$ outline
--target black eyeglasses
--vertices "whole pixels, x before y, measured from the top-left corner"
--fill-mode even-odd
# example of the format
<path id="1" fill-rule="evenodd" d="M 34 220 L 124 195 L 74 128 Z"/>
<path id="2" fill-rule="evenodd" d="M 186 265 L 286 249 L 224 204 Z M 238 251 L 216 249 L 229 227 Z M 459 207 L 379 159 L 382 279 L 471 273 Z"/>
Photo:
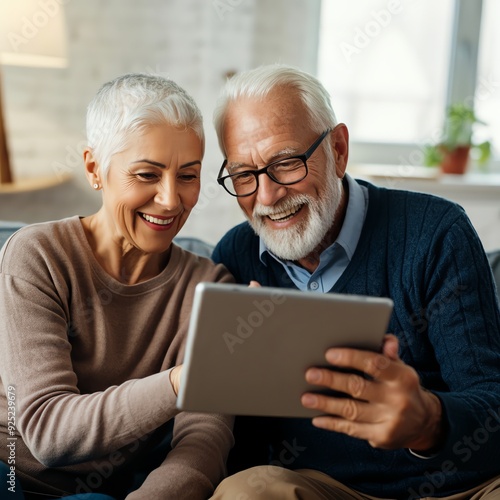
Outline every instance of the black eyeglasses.
<path id="1" fill-rule="evenodd" d="M 302 181 L 308 174 L 307 161 L 330 131 L 330 129 L 326 129 L 321 135 L 304 154 L 291 157 L 275 161 L 260 169 L 254 170 L 242 170 L 222 177 L 222 175 L 227 165 L 227 158 L 223 163 L 218 175 L 217 181 L 230 195 L 238 197 L 250 196 L 256 192 L 259 186 L 258 179 L 260 175 L 265 173 L 275 182 L 281 185 L 291 185 Z"/>

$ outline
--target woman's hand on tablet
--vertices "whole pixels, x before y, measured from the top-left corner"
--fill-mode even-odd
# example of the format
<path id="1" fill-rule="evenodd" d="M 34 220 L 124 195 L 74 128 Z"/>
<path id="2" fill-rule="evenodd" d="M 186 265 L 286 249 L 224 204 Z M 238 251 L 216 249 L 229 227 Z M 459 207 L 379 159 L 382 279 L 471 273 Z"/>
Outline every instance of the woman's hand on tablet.
<path id="1" fill-rule="evenodd" d="M 254 280 L 251 280 L 248 286 L 251 287 L 261 287 L 260 283 Z"/>

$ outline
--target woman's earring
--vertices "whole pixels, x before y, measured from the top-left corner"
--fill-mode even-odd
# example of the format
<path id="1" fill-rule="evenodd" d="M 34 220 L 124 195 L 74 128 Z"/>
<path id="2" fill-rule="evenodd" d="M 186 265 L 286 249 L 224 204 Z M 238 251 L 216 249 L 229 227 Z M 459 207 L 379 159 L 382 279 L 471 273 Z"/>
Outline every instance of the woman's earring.
<path id="1" fill-rule="evenodd" d="M 93 186 L 93 188 L 97 190 L 99 187 L 100 186 L 96 183 L 94 183 Z"/>

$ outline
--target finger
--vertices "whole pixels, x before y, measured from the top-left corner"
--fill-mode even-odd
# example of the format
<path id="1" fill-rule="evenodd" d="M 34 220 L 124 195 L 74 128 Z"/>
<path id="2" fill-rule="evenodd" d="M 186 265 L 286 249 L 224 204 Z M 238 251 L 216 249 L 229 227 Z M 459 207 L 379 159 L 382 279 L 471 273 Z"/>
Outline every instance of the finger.
<path id="1" fill-rule="evenodd" d="M 380 426 L 371 424 L 372 423 L 355 422 L 333 416 L 320 416 L 312 418 L 312 424 L 316 427 L 327 430 L 342 433 L 346 435 L 367 441 L 372 446 L 383 448 L 393 448 L 388 441 L 387 444 L 384 439 L 378 439 L 377 437 L 380 432 Z"/>
<path id="2" fill-rule="evenodd" d="M 377 393 L 378 382 L 371 381 L 360 375 L 352 373 L 344 373 L 327 369 L 311 368 L 306 371 L 306 381 L 311 384 L 323 386 L 336 391 L 344 393 L 360 400 L 369 401 L 378 401 Z"/>
<path id="3" fill-rule="evenodd" d="M 169 374 L 170 383 L 171 383 L 174 392 L 177 397 L 178 393 L 180 387 L 182 368 L 183 365 L 178 365 L 171 370 Z"/>
<path id="4" fill-rule="evenodd" d="M 398 360 L 394 360 L 382 353 L 375 353 L 370 351 L 348 348 L 332 348 L 327 351 L 325 356 L 328 362 L 337 367 L 360 371 L 377 380 L 392 380 L 397 379 L 402 362 Z"/>
<path id="5" fill-rule="evenodd" d="M 333 398 L 315 394 L 305 393 L 302 398 L 302 402 L 305 407 L 317 410 L 326 414 L 312 418 L 312 424 L 316 427 L 341 433 L 367 441 L 372 447 L 389 448 L 400 447 L 393 437 L 387 424 L 387 416 L 383 413 L 379 413 L 374 405 L 346 398 Z"/>
<path id="6" fill-rule="evenodd" d="M 365 402 L 356 400 L 352 398 L 340 397 L 334 397 L 311 393 L 306 393 L 301 397 L 301 402 L 304 407 L 317 410 L 328 415 L 355 422 L 375 423 L 380 419 L 375 412 L 373 406 Z"/>
<path id="7" fill-rule="evenodd" d="M 261 287 L 260 283 L 254 280 L 251 280 L 249 284 L 249 287 Z"/>
<path id="8" fill-rule="evenodd" d="M 397 337 L 391 334 L 387 334 L 384 338 L 382 349 L 383 354 L 391 359 L 396 360 L 400 359 L 398 354 L 399 348 L 399 342 Z"/>
<path id="9" fill-rule="evenodd" d="M 316 427 L 345 434 L 366 441 L 371 446 L 375 448 L 386 449 L 397 449 L 405 446 L 404 444 L 394 436 L 391 432 L 384 428 L 384 423 L 376 424 L 350 421 L 334 416 L 321 416 L 312 418 L 312 424 Z"/>

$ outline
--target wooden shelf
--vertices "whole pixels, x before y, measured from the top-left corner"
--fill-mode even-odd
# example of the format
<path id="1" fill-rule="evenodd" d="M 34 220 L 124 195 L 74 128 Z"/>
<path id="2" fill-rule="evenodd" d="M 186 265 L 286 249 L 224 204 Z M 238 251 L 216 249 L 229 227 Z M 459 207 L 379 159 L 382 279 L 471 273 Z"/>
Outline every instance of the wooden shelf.
<path id="1" fill-rule="evenodd" d="M 437 168 L 429 167 L 368 164 L 362 165 L 354 165 L 347 169 L 347 173 L 356 178 L 371 180 L 377 185 L 399 189 L 428 192 L 439 195 L 456 194 L 475 196 L 496 196 L 500 201 L 500 172 L 485 172 L 469 171 L 462 175 L 444 174 Z"/>
<path id="2" fill-rule="evenodd" d="M 27 178 L 22 178 L 10 183 L 0 183 L 0 194 L 12 194 L 19 193 L 42 190 L 51 188 L 67 182 L 73 177 L 67 173 L 55 176 L 50 176 Z"/>

